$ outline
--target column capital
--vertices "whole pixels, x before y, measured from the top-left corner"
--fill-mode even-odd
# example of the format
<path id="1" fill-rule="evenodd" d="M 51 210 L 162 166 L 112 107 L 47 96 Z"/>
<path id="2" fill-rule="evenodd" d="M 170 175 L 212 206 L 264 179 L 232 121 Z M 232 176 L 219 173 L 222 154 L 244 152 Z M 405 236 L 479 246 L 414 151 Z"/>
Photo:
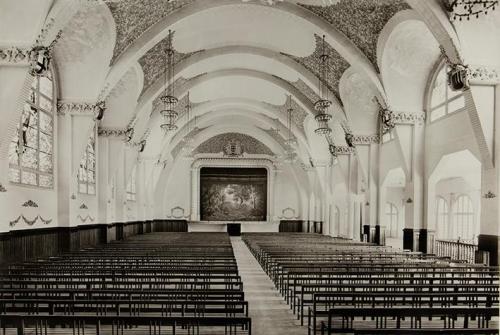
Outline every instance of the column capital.
<path id="1" fill-rule="evenodd" d="M 97 120 L 101 120 L 104 114 L 106 106 L 104 101 L 100 101 L 95 103 L 83 102 L 72 102 L 61 100 L 57 101 L 57 111 L 58 115 L 63 116 L 67 114 L 71 115 L 84 116 L 89 116 L 93 117 Z"/>
<path id="2" fill-rule="evenodd" d="M 99 127 L 98 130 L 98 136 L 103 137 L 112 137 L 121 139 L 125 142 L 130 142 L 134 134 L 134 129 L 132 128 L 124 129 L 126 128 L 111 128 Z"/>
<path id="3" fill-rule="evenodd" d="M 371 134 L 367 135 L 359 134 L 355 134 L 357 135 L 353 135 L 353 144 L 356 145 L 365 145 L 376 144 L 380 143 L 380 136 L 377 134 Z"/>

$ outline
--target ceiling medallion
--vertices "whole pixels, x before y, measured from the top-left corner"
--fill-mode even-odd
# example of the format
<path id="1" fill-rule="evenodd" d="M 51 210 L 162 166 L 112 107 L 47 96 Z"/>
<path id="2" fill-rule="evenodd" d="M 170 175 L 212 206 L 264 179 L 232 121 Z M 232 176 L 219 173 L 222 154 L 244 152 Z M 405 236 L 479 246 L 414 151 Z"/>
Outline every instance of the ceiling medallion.
<path id="1" fill-rule="evenodd" d="M 168 37 L 168 41 L 165 52 L 165 89 L 163 94 L 160 98 L 160 100 L 163 104 L 163 109 L 159 112 L 163 118 L 164 123 L 160 126 L 162 130 L 166 133 L 174 131 L 179 127 L 175 124 L 178 114 L 175 110 L 178 100 L 175 96 L 174 87 L 174 51 L 172 42 L 173 32 L 169 29 Z"/>
<path id="2" fill-rule="evenodd" d="M 482 14 L 487 15 L 489 10 L 493 11 L 498 4 L 498 0 L 445 0 L 444 2 L 446 9 L 449 13 L 450 18 L 453 20 L 457 20 L 462 21 L 463 17 L 470 21 L 471 16 L 472 17 L 480 18 L 478 17 Z"/>
<path id="3" fill-rule="evenodd" d="M 329 128 L 328 123 L 332 117 L 329 112 L 332 102 L 329 98 L 329 90 L 326 84 L 329 82 L 329 61 L 330 57 L 327 51 L 326 46 L 325 35 L 323 35 L 322 40 L 321 53 L 319 56 L 320 63 L 319 94 L 318 94 L 320 98 L 314 103 L 314 107 L 318 114 L 316 114 L 315 118 L 318 124 L 318 128 L 314 132 L 319 135 L 328 135 L 333 131 Z"/>

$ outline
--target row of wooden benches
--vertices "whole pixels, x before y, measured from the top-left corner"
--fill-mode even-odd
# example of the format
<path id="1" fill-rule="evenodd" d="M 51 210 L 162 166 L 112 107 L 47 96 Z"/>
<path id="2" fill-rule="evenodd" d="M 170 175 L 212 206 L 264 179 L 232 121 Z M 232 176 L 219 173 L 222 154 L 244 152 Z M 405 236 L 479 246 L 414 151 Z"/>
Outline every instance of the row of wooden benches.
<path id="1" fill-rule="evenodd" d="M 429 332 L 454 334 L 462 330 L 466 333 L 472 333 L 469 329 L 487 334 L 498 332 L 498 289 L 499 285 L 498 268 L 458 263 L 452 263 L 448 260 L 413 252 L 400 251 L 389 248 L 313 234 L 267 234 L 244 234 L 243 239 L 251 251 L 274 283 L 302 324 L 306 321 L 310 333 L 364 333 L 385 334 L 402 332 L 419 334 Z"/>
<path id="2" fill-rule="evenodd" d="M 12 265 L 0 270 L 0 332 L 13 332 L 17 334 L 59 334 L 63 333 L 90 334 L 159 334 L 251 334 L 251 320 L 248 315 L 248 305 L 243 292 L 243 286 L 229 238 L 226 234 L 168 233 L 154 233 L 135 237 L 131 240 L 70 253 L 44 260 L 39 260 Z"/>

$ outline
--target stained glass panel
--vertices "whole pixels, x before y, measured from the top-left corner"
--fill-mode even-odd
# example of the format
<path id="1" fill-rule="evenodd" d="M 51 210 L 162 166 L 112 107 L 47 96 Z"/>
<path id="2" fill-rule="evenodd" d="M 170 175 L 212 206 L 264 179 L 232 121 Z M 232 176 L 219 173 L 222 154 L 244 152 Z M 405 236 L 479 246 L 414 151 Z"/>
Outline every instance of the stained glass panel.
<path id="1" fill-rule="evenodd" d="M 13 182 L 19 183 L 20 181 L 20 170 L 16 168 L 11 167 L 9 170 L 9 179 L 12 183 Z"/>
<path id="2" fill-rule="evenodd" d="M 35 149 L 38 147 L 38 131 L 36 128 L 28 127 L 27 131 L 26 132 L 26 141 L 25 146 Z"/>
<path id="3" fill-rule="evenodd" d="M 52 173 L 53 166 L 52 161 L 52 157 L 51 155 L 40 152 L 40 171 L 50 173 Z"/>
<path id="4" fill-rule="evenodd" d="M 96 129 L 94 128 L 88 140 L 85 152 L 83 153 L 82 158 L 80 165 L 79 176 L 78 175 L 79 184 L 81 185 L 85 184 L 85 187 L 78 186 L 80 193 L 95 194 L 95 168 L 96 164 L 95 159 L 95 133 Z"/>
<path id="5" fill-rule="evenodd" d="M 31 185 L 37 185 L 37 181 L 36 174 L 34 173 L 23 171 L 21 177 L 21 183 Z"/>
<path id="6" fill-rule="evenodd" d="M 45 187 L 53 187 L 53 178 L 52 176 L 40 175 L 39 178 L 39 182 L 40 186 Z"/>
<path id="7" fill-rule="evenodd" d="M 21 166 L 25 168 L 28 168 L 36 170 L 38 166 L 37 153 L 36 149 L 28 148 L 26 147 L 22 155 L 21 156 Z"/>
<path id="8" fill-rule="evenodd" d="M 48 153 L 52 153 L 52 138 L 49 136 L 43 133 L 41 133 L 39 134 L 40 138 L 40 151 L 43 152 Z"/>
<path id="9" fill-rule="evenodd" d="M 9 164 L 18 165 L 19 163 L 19 156 L 17 152 L 17 141 L 15 142 L 11 142 L 9 146 Z"/>
<path id="10" fill-rule="evenodd" d="M 43 77 L 41 77 L 40 80 L 40 92 L 46 96 L 48 97 L 52 97 L 52 82 L 49 78 Z"/>
<path id="11" fill-rule="evenodd" d="M 20 122 L 9 147 L 9 162 L 10 166 L 9 175 L 9 180 L 12 182 L 45 187 L 53 187 L 54 182 L 53 169 L 53 156 L 52 158 L 53 146 L 52 139 L 54 128 L 54 123 L 52 115 L 41 112 L 40 107 L 47 109 L 51 114 L 53 103 L 53 84 L 51 80 L 52 76 L 49 72 L 48 78 L 42 77 L 37 77 L 33 80 L 30 91 L 26 100 Z"/>
<path id="12" fill-rule="evenodd" d="M 51 116 L 47 114 L 42 112 L 41 114 L 40 112 L 40 130 L 47 134 L 52 134 L 53 130 L 53 123 L 52 118 Z"/>
<path id="13" fill-rule="evenodd" d="M 46 111 L 51 112 L 52 110 L 52 102 L 44 97 L 42 96 L 40 96 L 40 101 L 39 99 L 40 107 Z"/>

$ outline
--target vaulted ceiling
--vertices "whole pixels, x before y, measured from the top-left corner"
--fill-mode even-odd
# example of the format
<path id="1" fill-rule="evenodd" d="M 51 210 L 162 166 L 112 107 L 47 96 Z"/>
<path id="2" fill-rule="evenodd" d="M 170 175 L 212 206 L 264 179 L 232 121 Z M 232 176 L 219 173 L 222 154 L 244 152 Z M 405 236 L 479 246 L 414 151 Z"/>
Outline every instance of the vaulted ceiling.
<path id="1" fill-rule="evenodd" d="M 314 102 L 319 99 L 321 36 L 326 35 L 326 49 L 330 57 L 329 76 L 326 85 L 334 103 L 331 110 L 333 117 L 330 126 L 334 131 L 327 140 L 341 146 L 346 145 L 343 135 L 344 127 L 360 134 L 370 135 L 376 131 L 378 101 L 384 103 L 385 93 L 380 71 L 380 37 L 390 20 L 403 11 L 411 10 L 408 4 L 401 0 L 181 0 L 93 0 L 81 7 L 73 19 L 78 25 L 69 23 L 64 30 L 59 52 L 63 68 L 71 50 L 79 57 L 83 57 L 72 45 L 75 34 L 80 34 L 80 44 L 102 45 L 111 43 L 113 47 L 102 47 L 101 56 L 107 63 L 102 69 L 106 75 L 100 97 L 106 99 L 109 110 L 100 126 L 115 128 L 134 128 L 133 142 L 147 141 L 144 156 L 176 157 L 182 150 L 183 136 L 202 136 L 207 132 L 199 130 L 215 126 L 226 127 L 228 133 L 241 134 L 252 127 L 261 132 L 267 132 L 274 142 L 283 146 L 287 123 L 286 98 L 291 94 L 293 103 L 292 132 L 298 140 L 298 150 L 303 159 L 320 158 L 326 151 L 317 149 L 318 135 L 314 135 Z M 174 31 L 175 65 L 175 92 L 179 99 L 178 110 L 178 131 L 164 135 L 160 129 L 162 119 L 159 114 L 161 107 L 159 97 L 164 89 L 164 53 L 169 29 Z M 99 24 L 98 16 L 111 31 L 106 38 L 92 24 Z M 186 110 L 188 103 L 192 106 L 191 117 L 196 116 L 198 131 L 193 131 L 192 121 L 188 120 Z M 370 114 L 351 114 L 346 106 L 359 107 Z M 355 95 L 362 98 L 353 101 L 351 93 L 357 89 L 367 93 Z M 88 26 L 79 33 L 76 26 Z M 199 143 L 205 143 L 209 138 L 199 139 Z M 327 141 L 321 139 L 322 146 L 327 147 Z"/>

